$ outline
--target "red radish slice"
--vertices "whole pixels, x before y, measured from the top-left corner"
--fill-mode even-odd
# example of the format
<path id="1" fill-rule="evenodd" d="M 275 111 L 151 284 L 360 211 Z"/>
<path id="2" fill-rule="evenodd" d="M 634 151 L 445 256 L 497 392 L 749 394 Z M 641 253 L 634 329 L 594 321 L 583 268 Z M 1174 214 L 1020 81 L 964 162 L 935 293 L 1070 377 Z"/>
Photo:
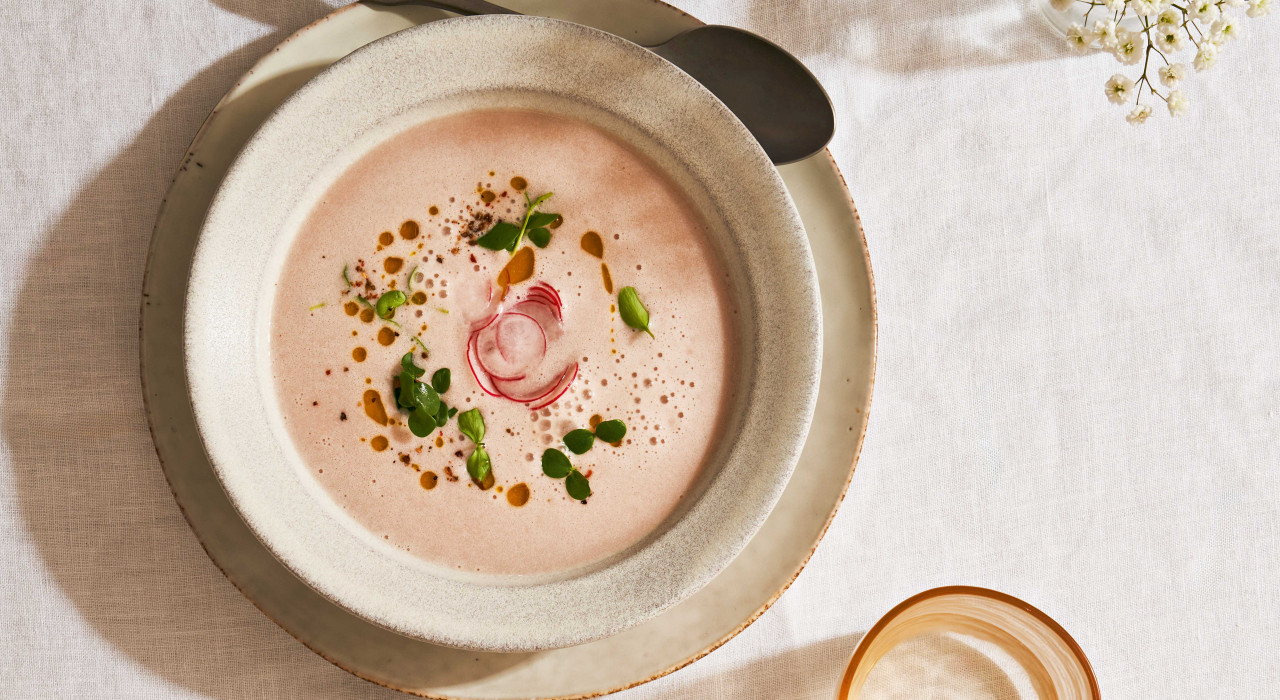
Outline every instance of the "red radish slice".
<path id="1" fill-rule="evenodd" d="M 518 303 L 511 308 L 508 314 L 517 314 L 531 318 L 543 331 L 548 341 L 558 340 L 563 333 L 562 324 L 548 305 L 539 301 L 527 300 Z"/>
<path id="2" fill-rule="evenodd" d="M 563 374 L 560 381 L 553 388 L 550 398 L 539 404 L 530 407 L 531 410 L 538 410 L 554 403 L 565 394 L 576 378 L 579 370 L 579 365 L 576 361 L 570 369 Z"/>
<path id="3" fill-rule="evenodd" d="M 537 404 L 534 408 L 540 408 L 552 403 L 560 397 L 576 377 L 578 370 L 578 363 L 576 362 L 566 368 L 547 383 L 530 388 L 523 389 L 518 383 L 495 380 L 494 385 L 501 395 L 511 400 L 523 403 Z"/>
<path id="4" fill-rule="evenodd" d="M 468 343 L 466 357 L 469 368 L 478 385 L 487 395 L 498 397 L 503 395 L 498 391 L 489 375 L 481 370 L 477 371 L 478 360 L 478 356 L 476 352 L 476 336 L 473 332 Z"/>
<path id="5" fill-rule="evenodd" d="M 545 282 L 537 282 L 527 289 L 522 300 L 505 310 L 489 288 L 487 309 L 473 322 L 467 348 L 468 366 L 480 387 L 487 394 L 530 405 L 533 411 L 555 403 L 569 389 L 579 372 L 579 365 L 575 360 L 553 374 L 539 368 L 546 362 L 551 343 L 558 341 L 563 335 L 563 302 L 557 290 Z"/>
<path id="6" fill-rule="evenodd" d="M 547 337 L 541 325 L 529 315 L 512 310 L 511 312 L 504 314 L 496 325 L 496 339 L 497 349 L 504 359 L 513 364 L 531 365 L 541 360 L 545 355 L 547 344 Z"/>

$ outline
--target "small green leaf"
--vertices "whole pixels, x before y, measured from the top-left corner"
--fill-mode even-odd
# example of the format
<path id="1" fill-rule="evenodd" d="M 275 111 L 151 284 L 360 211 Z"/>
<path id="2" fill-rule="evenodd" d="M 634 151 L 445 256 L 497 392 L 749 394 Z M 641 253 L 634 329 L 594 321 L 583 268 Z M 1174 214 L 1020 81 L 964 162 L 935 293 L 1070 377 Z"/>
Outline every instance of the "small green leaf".
<path id="1" fill-rule="evenodd" d="M 406 304 L 407 298 L 404 293 L 398 290 L 392 290 L 380 296 L 377 301 L 375 306 L 375 310 L 378 316 L 383 319 L 390 319 L 393 313 L 393 309 Z"/>
<path id="2" fill-rule="evenodd" d="M 435 415 L 435 422 L 437 426 L 443 428 L 448 422 L 450 408 L 445 402 L 441 401 L 438 409 Z"/>
<path id="3" fill-rule="evenodd" d="M 468 473 L 476 482 L 483 482 L 489 474 L 491 470 L 491 462 L 487 453 L 482 445 L 477 445 L 466 461 Z"/>
<path id="4" fill-rule="evenodd" d="M 353 285 L 348 276 L 348 266 L 344 265 L 342 272 L 342 277 L 348 288 L 352 287 Z"/>
<path id="5" fill-rule="evenodd" d="M 436 422 L 433 416 L 420 408 L 416 408 L 410 415 L 408 422 L 408 426 L 413 434 L 418 437 L 423 438 L 427 437 L 437 426 Z"/>
<path id="6" fill-rule="evenodd" d="M 440 368 L 432 375 L 431 382 L 432 387 L 439 393 L 443 394 L 448 391 L 451 384 L 451 371 L 447 368 Z"/>
<path id="7" fill-rule="evenodd" d="M 413 292 L 413 288 L 412 288 L 414 277 L 419 267 L 415 265 L 409 273 L 406 285 L 406 289 L 411 293 Z"/>
<path id="8" fill-rule="evenodd" d="M 558 219 L 560 215 L 555 213 L 546 213 L 538 212 L 529 216 L 527 225 L 530 229 L 546 227 L 553 223 Z M 532 236 L 532 230 L 528 233 Z"/>
<path id="9" fill-rule="evenodd" d="M 616 419 L 602 422 L 595 427 L 595 436 L 605 442 L 610 444 L 620 442 L 626 435 L 627 429 L 623 421 Z"/>
<path id="10" fill-rule="evenodd" d="M 452 418 L 453 417 L 458 413 L 458 411 L 456 407 L 451 407 L 448 412 L 448 417 Z"/>
<path id="11" fill-rule="evenodd" d="M 425 370 L 419 368 L 414 364 L 413 357 L 413 350 L 403 355 L 400 363 L 403 371 L 409 374 L 415 379 L 421 377 L 425 374 Z"/>
<path id="12" fill-rule="evenodd" d="M 478 408 L 473 408 L 458 415 L 457 421 L 459 431 L 479 445 L 483 442 L 485 434 L 485 425 L 484 420 Z"/>
<path id="13" fill-rule="evenodd" d="M 521 235 L 521 228 L 514 224 L 500 220 L 483 236 L 476 241 L 477 245 L 494 251 L 509 249 Z"/>
<path id="14" fill-rule="evenodd" d="M 653 338 L 653 334 L 649 327 L 650 314 L 640 300 L 634 287 L 629 286 L 621 288 L 618 295 L 620 316 L 625 323 L 632 328 L 646 332 Z"/>
<path id="15" fill-rule="evenodd" d="M 554 448 L 549 448 L 542 454 L 542 468 L 545 475 L 552 478 L 558 479 L 565 478 L 573 469 L 573 468 L 567 456 L 559 450 Z"/>
<path id="16" fill-rule="evenodd" d="M 412 409 L 415 405 L 413 397 L 413 386 L 415 382 L 413 376 L 408 372 L 402 372 L 399 376 L 399 389 L 397 393 L 397 404 L 407 409 Z"/>
<path id="17" fill-rule="evenodd" d="M 582 501 L 593 495 L 587 477 L 575 469 L 566 477 L 565 486 L 569 496 L 575 500 Z"/>
<path id="18" fill-rule="evenodd" d="M 552 192 L 548 192 L 528 202 L 527 208 L 531 214 L 538 206 L 554 195 Z M 528 200 L 528 195 L 526 194 L 526 200 Z"/>
<path id="19" fill-rule="evenodd" d="M 595 439 L 595 435 L 590 431 L 583 429 L 576 429 L 564 436 L 564 443 L 573 453 L 579 455 L 583 454 L 591 449 Z"/>
<path id="20" fill-rule="evenodd" d="M 545 248 L 549 245 L 551 238 L 551 232 L 546 228 L 539 227 L 530 229 L 527 233 L 529 240 L 539 248 Z"/>

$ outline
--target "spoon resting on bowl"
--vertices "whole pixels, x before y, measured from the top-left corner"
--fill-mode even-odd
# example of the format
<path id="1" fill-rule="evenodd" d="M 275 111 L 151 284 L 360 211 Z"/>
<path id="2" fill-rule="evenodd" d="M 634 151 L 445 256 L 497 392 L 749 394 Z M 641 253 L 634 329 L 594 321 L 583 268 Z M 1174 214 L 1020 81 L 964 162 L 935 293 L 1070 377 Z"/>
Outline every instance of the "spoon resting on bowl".
<path id="1" fill-rule="evenodd" d="M 763 38 L 747 31 L 724 25 L 707 25 L 685 31 L 660 44 L 645 47 L 675 65 L 705 86 L 734 113 L 761 145 L 774 164 L 780 165 L 804 159 L 822 150 L 832 138 L 835 123 L 832 103 L 819 82 L 801 62 L 782 48 Z M 366 4 L 385 6 L 414 5 L 433 7 L 464 15 L 499 14 L 521 14 L 483 0 L 363 0 Z"/>

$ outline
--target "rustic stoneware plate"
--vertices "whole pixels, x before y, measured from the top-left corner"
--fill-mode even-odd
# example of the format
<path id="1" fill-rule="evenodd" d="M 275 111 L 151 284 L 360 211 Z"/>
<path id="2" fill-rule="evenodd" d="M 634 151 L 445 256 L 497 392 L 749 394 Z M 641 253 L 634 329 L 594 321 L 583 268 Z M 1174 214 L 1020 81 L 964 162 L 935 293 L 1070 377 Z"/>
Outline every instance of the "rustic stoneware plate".
<path id="1" fill-rule="evenodd" d="M 694 595 L 653 618 L 619 634 L 575 647 L 528 653 L 465 652 L 405 637 L 373 624 L 330 602 L 297 579 L 257 540 L 227 498 L 203 450 L 186 389 L 182 326 L 189 269 L 197 237 L 211 200 L 235 156 L 268 115 L 306 81 L 343 56 L 394 31 L 451 17 L 448 13 L 422 7 L 372 8 L 354 3 L 302 29 L 268 53 L 223 97 L 197 134 L 176 173 L 157 220 L 149 254 L 141 309 L 140 358 L 146 408 L 160 462 L 182 512 L 213 562 L 254 605 L 318 656 L 368 681 L 416 695 L 449 699 L 582 698 L 613 692 L 658 678 L 696 661 L 733 638 L 761 616 L 799 575 L 833 518 L 851 478 L 865 432 L 874 378 L 876 337 L 875 296 L 865 238 L 847 189 L 829 153 L 778 168 L 804 222 L 817 267 L 824 313 L 823 368 L 817 408 L 802 456 L 781 499 L 755 537 L 729 566 Z M 701 22 L 657 0 L 506 0 L 514 10 L 581 22 L 642 43 L 658 43 Z M 298 673 L 310 672 L 299 660 Z"/>
<path id="2" fill-rule="evenodd" d="M 205 448 L 229 497 L 261 541 L 297 576 L 340 606 L 401 634 L 453 647 L 508 652 L 565 647 L 614 634 L 651 617 L 695 592 L 727 565 L 755 534 L 782 493 L 803 446 L 817 394 L 821 360 L 821 316 L 816 273 L 802 222 L 778 173 L 741 123 L 704 88 L 669 63 L 630 42 L 593 28 L 548 18 L 500 15 L 452 19 L 402 31 L 364 47 L 311 80 L 277 110 L 245 147 L 224 181 L 203 225 L 191 272 L 185 329 L 189 389 Z M 286 435 L 270 372 L 271 306 L 281 267 L 300 225 L 332 182 L 361 155 L 415 124 L 439 116 L 495 107 L 534 108 L 584 119 L 632 144 L 675 181 L 701 211 L 742 312 L 736 342 L 738 398 L 697 491 L 653 535 L 618 557 L 558 575 L 537 577 L 464 574 L 412 556 L 362 528 L 320 489 Z"/>

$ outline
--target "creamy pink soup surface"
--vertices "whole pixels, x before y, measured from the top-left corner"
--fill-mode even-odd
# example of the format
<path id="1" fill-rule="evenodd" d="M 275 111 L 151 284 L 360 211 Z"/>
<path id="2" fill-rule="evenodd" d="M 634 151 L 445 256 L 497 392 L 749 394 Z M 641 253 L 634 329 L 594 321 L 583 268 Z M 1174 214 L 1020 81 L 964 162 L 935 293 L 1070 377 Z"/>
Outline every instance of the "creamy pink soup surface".
<path id="1" fill-rule="evenodd" d="M 490 110 L 443 117 L 411 127 L 361 157 L 335 181 L 305 220 L 276 285 L 271 338 L 272 373 L 286 429 L 311 474 L 339 506 L 359 524 L 393 546 L 445 567 L 492 574 L 537 574 L 574 568 L 614 555 L 641 541 L 680 507 L 707 466 L 734 398 L 732 343 L 736 308 L 727 294 L 727 276 L 706 238 L 705 223 L 680 190 L 645 157 L 606 132 L 576 119 L 524 110 Z M 466 460 L 475 447 L 459 430 L 456 416 L 424 438 L 413 435 L 394 388 L 404 355 L 411 352 L 427 383 L 439 368 L 450 369 L 451 383 L 440 399 L 460 412 L 477 407 L 484 419 L 492 477 L 478 483 L 468 475 Z M 537 210 L 560 215 L 544 249 L 525 236 L 516 255 L 534 262 L 528 279 L 501 285 L 523 276 L 507 250 L 492 251 L 474 243 L 499 221 L 522 223 L 527 199 L 554 192 Z M 626 437 L 614 446 L 598 440 L 586 454 L 575 455 L 561 442 L 569 431 L 616 418 L 626 423 Z M 547 448 L 559 448 L 589 483 L 591 495 L 581 502 L 569 496 L 564 480 L 543 475 L 542 458 Z M 620 315 L 618 291 L 632 286 L 651 316 L 652 336 L 628 326 Z M 409 299 L 385 321 L 366 305 L 395 289 Z"/>

